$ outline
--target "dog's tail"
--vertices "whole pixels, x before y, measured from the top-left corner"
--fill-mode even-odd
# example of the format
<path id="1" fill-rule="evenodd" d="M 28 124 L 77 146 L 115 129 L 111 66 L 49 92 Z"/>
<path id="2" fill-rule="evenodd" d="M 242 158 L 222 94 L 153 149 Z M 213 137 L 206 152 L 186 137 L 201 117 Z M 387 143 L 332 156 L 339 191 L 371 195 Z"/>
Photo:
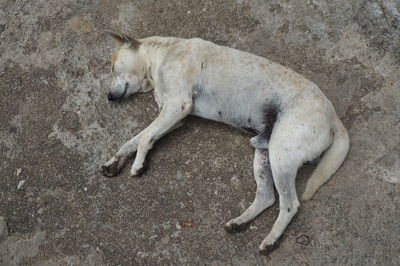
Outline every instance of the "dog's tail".
<path id="1" fill-rule="evenodd" d="M 334 134 L 333 141 L 331 145 L 324 153 L 319 163 L 309 179 L 306 185 L 305 191 L 302 195 L 302 200 L 309 200 L 314 194 L 324 183 L 328 181 L 333 174 L 337 171 L 342 164 L 346 157 L 348 153 L 349 149 L 349 136 L 347 131 L 337 116 L 334 126 Z"/>

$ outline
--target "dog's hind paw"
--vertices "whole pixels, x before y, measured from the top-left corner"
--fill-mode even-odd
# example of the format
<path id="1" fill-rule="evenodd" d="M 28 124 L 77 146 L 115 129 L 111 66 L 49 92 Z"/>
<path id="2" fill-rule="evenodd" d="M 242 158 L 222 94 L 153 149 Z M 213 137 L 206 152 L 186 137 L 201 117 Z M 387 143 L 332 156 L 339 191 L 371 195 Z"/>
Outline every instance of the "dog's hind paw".
<path id="1" fill-rule="evenodd" d="M 266 246 L 262 249 L 259 248 L 259 253 L 262 255 L 266 256 L 272 253 L 272 251 L 274 251 L 278 246 L 278 244 L 276 243 L 272 245 L 268 245 Z"/>
<path id="2" fill-rule="evenodd" d="M 118 175 L 121 171 L 123 164 L 122 162 L 121 164 L 121 160 L 119 160 L 114 156 L 113 158 L 108 161 L 108 162 L 101 166 L 101 174 L 107 177 L 112 177 Z"/>
<path id="3" fill-rule="evenodd" d="M 272 243 L 269 243 L 272 241 L 268 241 L 266 238 L 261 244 L 259 247 L 259 253 L 265 256 L 269 255 L 270 253 L 276 249 L 279 245 L 279 239 Z"/>
<path id="4" fill-rule="evenodd" d="M 243 224 L 231 223 L 229 222 L 224 225 L 224 229 L 229 233 L 235 233 L 244 231 L 248 229 L 249 227 L 249 223 L 241 223 Z"/>

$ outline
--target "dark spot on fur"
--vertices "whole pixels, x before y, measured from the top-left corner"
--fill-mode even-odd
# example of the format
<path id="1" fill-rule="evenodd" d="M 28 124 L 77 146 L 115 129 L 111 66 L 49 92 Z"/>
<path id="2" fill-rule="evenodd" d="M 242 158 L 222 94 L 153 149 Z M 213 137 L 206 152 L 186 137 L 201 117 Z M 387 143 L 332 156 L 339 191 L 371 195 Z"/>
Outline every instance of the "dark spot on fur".
<path id="1" fill-rule="evenodd" d="M 241 127 L 241 129 L 247 132 L 257 135 L 258 133 L 256 130 L 250 127 Z"/>
<path id="2" fill-rule="evenodd" d="M 264 119 L 263 124 L 264 122 L 264 132 L 261 134 L 266 138 L 269 142 L 269 140 L 271 136 L 273 127 L 275 123 L 278 118 L 278 116 L 281 112 L 280 102 L 278 98 L 277 97 L 273 97 L 272 99 L 263 106 Z"/>
<path id="3" fill-rule="evenodd" d="M 153 42 L 151 45 L 151 46 L 159 48 L 161 44 L 162 43 L 157 42 Z"/>
<path id="4" fill-rule="evenodd" d="M 222 112 L 220 111 L 218 111 L 218 114 L 221 118 L 222 116 Z"/>
<path id="5" fill-rule="evenodd" d="M 304 163 L 305 164 L 312 165 L 316 165 L 318 164 L 320 160 L 320 156 L 317 156 L 317 157 L 311 160 Z"/>
<path id="6" fill-rule="evenodd" d="M 203 63 L 204 64 L 202 61 L 201 65 L 201 69 L 203 69 L 203 65 L 204 67 Z"/>
<path id="7" fill-rule="evenodd" d="M 291 210 L 290 209 L 289 207 L 288 210 L 289 214 Z"/>
<path id="8" fill-rule="evenodd" d="M 248 123 L 251 123 L 251 118 L 248 118 Z"/>
<path id="9" fill-rule="evenodd" d="M 151 80 L 153 80 L 153 78 L 151 72 L 151 66 L 150 64 L 148 71 L 150 81 Z"/>

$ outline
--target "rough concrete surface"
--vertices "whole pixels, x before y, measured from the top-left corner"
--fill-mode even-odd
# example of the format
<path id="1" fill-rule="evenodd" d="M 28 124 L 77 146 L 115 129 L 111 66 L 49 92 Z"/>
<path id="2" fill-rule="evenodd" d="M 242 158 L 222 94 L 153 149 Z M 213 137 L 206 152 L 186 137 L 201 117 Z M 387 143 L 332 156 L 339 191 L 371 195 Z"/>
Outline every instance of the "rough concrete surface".
<path id="1" fill-rule="evenodd" d="M 0 227 L 0 265 L 250 265 L 400 265 L 400 2 L 396 0 L 348 0 L 194 1 L 174 0 L 168 1 L 20 0 L 0 0 L 0 214 L 5 220 Z M 149 170 L 139 179 L 128 178 L 131 161 L 115 179 L 106 179 L 100 175 L 99 168 L 124 143 L 156 118 L 157 110 L 151 94 L 142 94 L 121 103 L 109 103 L 105 96 L 110 83 L 110 54 L 115 44 L 104 34 L 105 29 L 120 30 L 138 38 L 154 35 L 202 38 L 260 55 L 294 69 L 316 83 L 331 100 L 350 133 L 351 151 L 343 166 L 327 184 L 309 202 L 303 202 L 299 212 L 286 230 L 278 248 L 268 256 L 259 255 L 255 250 L 270 229 L 278 214 L 277 204 L 260 215 L 245 233 L 227 234 L 222 227 L 225 222 L 243 212 L 253 199 L 255 190 L 252 168 L 253 151 L 248 142 L 249 136 L 221 124 L 190 117 L 184 126 L 158 141 L 151 155 Z M 297 185 L 300 194 L 313 167 L 308 166 L 300 170 Z"/>

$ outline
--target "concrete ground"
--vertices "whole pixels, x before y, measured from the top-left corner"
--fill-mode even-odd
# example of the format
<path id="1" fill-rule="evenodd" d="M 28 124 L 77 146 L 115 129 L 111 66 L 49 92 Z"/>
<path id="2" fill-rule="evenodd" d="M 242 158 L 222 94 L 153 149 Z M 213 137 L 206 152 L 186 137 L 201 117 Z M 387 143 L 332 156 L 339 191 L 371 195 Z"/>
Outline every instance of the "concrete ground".
<path id="1" fill-rule="evenodd" d="M 400 265 L 400 2 L 396 0 L 348 0 L 196 1 L 173 0 L 167 1 L 22 0 L 0 0 L 0 174 L 0 243 L 0 265 L 235 265 Z M 316 83 L 331 100 L 350 133 L 351 151 L 343 166 L 312 200 L 303 203 L 299 212 L 285 232 L 279 247 L 267 257 L 257 254 L 257 247 L 272 227 L 278 212 L 277 204 L 260 215 L 246 232 L 231 235 L 224 231 L 223 224 L 246 209 L 253 199 L 255 188 L 252 172 L 253 149 L 248 144 L 249 136 L 223 125 L 196 118 L 187 118 L 185 125 L 157 143 L 151 155 L 149 171 L 139 179 L 128 178 L 130 163 L 114 180 L 100 176 L 99 168 L 124 142 L 135 135 L 156 117 L 157 110 L 150 94 L 143 94 L 121 103 L 109 103 L 104 95 L 110 85 L 110 56 L 114 43 L 103 33 L 105 29 L 120 30 L 139 38 L 154 35 L 188 37 L 199 37 L 260 55 L 294 69 Z M 313 167 L 308 166 L 300 170 L 297 185 L 300 194 Z"/>

